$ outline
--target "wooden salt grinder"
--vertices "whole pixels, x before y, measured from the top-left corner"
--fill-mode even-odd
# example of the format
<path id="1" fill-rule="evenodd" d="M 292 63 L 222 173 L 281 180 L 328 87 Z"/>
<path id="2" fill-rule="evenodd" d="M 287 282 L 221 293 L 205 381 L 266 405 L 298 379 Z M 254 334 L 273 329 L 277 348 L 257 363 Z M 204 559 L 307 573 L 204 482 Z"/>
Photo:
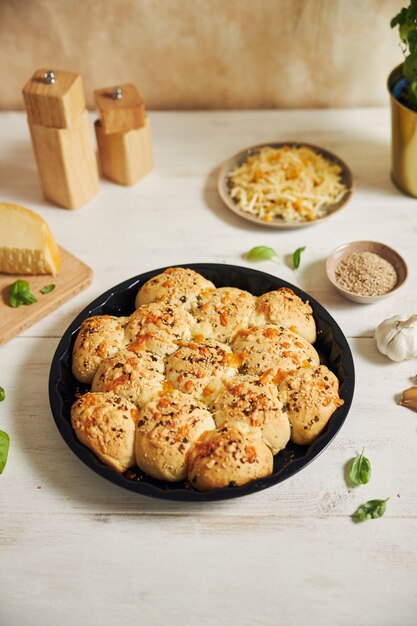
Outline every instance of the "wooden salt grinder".
<path id="1" fill-rule="evenodd" d="M 135 85 L 131 84 L 125 84 L 118 87 L 114 87 L 99 89 L 94 92 L 95 101 L 100 113 L 101 119 L 95 122 L 95 127 L 98 146 L 99 158 L 102 173 L 106 178 L 123 185 L 133 185 L 151 171 L 153 164 L 150 125 L 141 97 Z"/>
<path id="2" fill-rule="evenodd" d="M 57 70 L 40 69 L 36 71 L 32 77 L 23 88 L 23 95 L 28 116 L 28 121 L 34 150 L 44 195 L 51 202 L 68 209 L 76 208 L 90 199 L 98 192 L 98 169 L 92 141 L 81 76 L 75 73 Z"/>

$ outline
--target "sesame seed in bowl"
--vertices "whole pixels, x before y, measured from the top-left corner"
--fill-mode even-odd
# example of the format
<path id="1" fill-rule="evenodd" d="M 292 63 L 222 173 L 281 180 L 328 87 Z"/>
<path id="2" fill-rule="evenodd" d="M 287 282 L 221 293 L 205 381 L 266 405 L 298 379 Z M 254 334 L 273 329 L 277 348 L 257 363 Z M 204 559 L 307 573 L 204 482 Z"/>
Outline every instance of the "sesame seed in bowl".
<path id="1" fill-rule="evenodd" d="M 326 270 L 329 280 L 342 295 L 354 302 L 366 304 L 376 302 L 394 293 L 405 283 L 407 276 L 407 267 L 403 258 L 393 249 L 383 243 L 368 241 L 359 241 L 344 244 L 335 249 L 328 257 L 326 263 Z"/>

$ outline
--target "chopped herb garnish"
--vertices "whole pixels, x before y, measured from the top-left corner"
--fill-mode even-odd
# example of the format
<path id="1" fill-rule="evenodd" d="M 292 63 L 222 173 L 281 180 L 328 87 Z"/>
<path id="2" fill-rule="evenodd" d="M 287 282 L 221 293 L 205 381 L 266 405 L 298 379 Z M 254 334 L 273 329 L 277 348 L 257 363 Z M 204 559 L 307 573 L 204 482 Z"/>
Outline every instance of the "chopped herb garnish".
<path id="1" fill-rule="evenodd" d="M 269 247 L 263 246 L 256 246 L 249 251 L 246 256 L 249 260 L 254 261 L 268 260 L 274 258 L 279 258 L 275 250 Z"/>
<path id="2" fill-rule="evenodd" d="M 56 285 L 54 284 L 49 284 L 40 289 L 40 293 L 43 294 L 47 294 L 51 292 L 55 289 Z"/>
<path id="3" fill-rule="evenodd" d="M 30 291 L 28 281 L 24 280 L 18 280 L 9 287 L 8 296 L 8 302 L 14 309 L 22 305 L 28 305 L 32 304 L 38 300 Z"/>
<path id="4" fill-rule="evenodd" d="M 298 269 L 300 264 L 301 256 L 302 252 L 304 252 L 305 248 L 306 247 L 301 247 L 297 249 L 296 249 L 294 253 L 293 254 L 293 266 L 294 270 Z"/>

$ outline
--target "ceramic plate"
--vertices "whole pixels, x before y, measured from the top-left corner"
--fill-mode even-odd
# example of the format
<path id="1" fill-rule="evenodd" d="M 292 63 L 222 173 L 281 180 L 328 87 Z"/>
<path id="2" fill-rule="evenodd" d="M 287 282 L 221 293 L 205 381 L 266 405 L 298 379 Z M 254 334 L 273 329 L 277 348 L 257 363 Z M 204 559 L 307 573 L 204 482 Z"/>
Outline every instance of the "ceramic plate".
<path id="1" fill-rule="evenodd" d="M 252 146 L 238 153 L 226 161 L 221 167 L 218 178 L 218 191 L 225 205 L 236 214 L 249 221 L 265 227 L 276 229 L 292 229 L 315 225 L 326 220 L 342 208 L 347 202 L 352 194 L 353 182 L 351 171 L 345 163 L 335 155 L 324 149 L 311 144 L 296 142 L 281 142 L 277 143 L 268 143 Z M 266 222 L 255 216 L 242 211 L 234 200 L 230 197 L 230 182 L 228 177 L 229 173 L 237 167 L 241 165 L 251 156 L 255 154 L 263 147 L 281 148 L 285 146 L 298 147 L 309 147 L 332 163 L 339 165 L 341 169 L 341 179 L 346 188 L 346 193 L 338 202 L 327 207 L 326 211 L 326 215 L 313 221 L 306 221 L 298 223 L 290 223 L 286 222 L 281 218 L 276 218 L 270 222 Z"/>
<path id="2" fill-rule="evenodd" d="M 257 296 L 280 287 L 289 287 L 304 300 L 308 300 L 312 307 L 318 330 L 318 338 L 315 346 L 322 360 L 337 376 L 340 382 L 340 394 L 345 402 L 333 415 L 322 435 L 311 446 L 298 446 L 290 442 L 284 450 L 274 457 L 274 468 L 271 476 L 257 480 L 243 487 L 228 487 L 206 493 L 199 493 L 188 486 L 185 482 L 173 483 L 157 480 L 145 475 L 138 467 L 122 475 L 106 466 L 89 450 L 77 440 L 70 422 L 70 410 L 77 393 L 88 391 L 89 387 L 78 383 L 71 373 L 71 358 L 74 341 L 83 320 L 89 316 L 106 314 L 120 316 L 130 315 L 134 310 L 134 300 L 139 287 L 166 268 L 158 269 L 132 278 L 110 289 L 96 299 L 80 313 L 65 332 L 56 350 L 51 366 L 49 384 L 49 393 L 52 415 L 63 438 L 71 449 L 85 465 L 111 482 L 135 492 L 158 498 L 183 501 L 208 501 L 234 498 L 259 491 L 281 482 L 303 469 L 322 452 L 336 435 L 346 418 L 352 401 L 354 386 L 354 367 L 351 352 L 345 337 L 336 322 L 318 302 L 296 287 L 278 278 L 252 269 L 222 264 L 192 264 L 181 266 L 192 268 L 213 282 L 217 287 L 232 286 L 249 291 Z"/>

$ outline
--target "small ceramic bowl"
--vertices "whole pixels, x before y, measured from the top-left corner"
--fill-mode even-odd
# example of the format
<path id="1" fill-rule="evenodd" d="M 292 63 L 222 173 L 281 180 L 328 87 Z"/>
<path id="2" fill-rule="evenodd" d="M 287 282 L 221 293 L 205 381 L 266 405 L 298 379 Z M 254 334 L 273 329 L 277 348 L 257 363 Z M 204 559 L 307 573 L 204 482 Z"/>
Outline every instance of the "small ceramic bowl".
<path id="1" fill-rule="evenodd" d="M 403 258 L 394 250 L 385 244 L 369 241 L 358 241 L 344 244 L 335 249 L 328 257 L 326 263 L 326 272 L 329 280 L 339 292 L 348 299 L 357 303 L 369 304 L 377 302 L 393 294 L 404 285 L 408 273 L 407 266 Z M 394 288 L 386 294 L 373 296 L 360 295 L 347 290 L 336 282 L 336 270 L 338 265 L 343 258 L 353 253 L 360 253 L 365 251 L 375 253 L 392 264 L 396 271 L 397 275 L 397 282 Z"/>

